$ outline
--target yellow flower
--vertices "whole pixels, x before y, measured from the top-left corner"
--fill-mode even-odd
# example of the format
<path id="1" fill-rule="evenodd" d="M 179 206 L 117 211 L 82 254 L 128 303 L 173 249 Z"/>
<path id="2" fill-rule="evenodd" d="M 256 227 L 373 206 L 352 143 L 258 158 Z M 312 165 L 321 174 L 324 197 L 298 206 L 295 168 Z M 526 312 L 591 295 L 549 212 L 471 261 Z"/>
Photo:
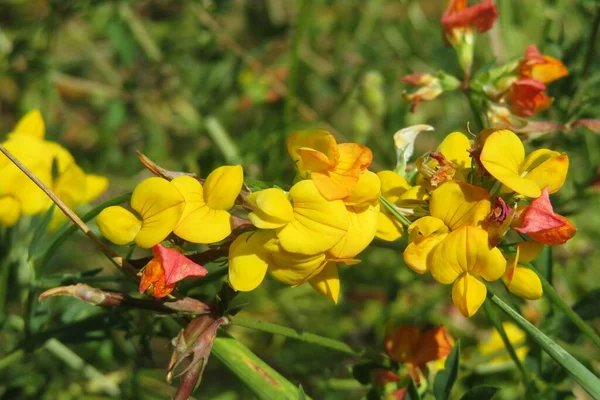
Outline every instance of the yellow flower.
<path id="1" fill-rule="evenodd" d="M 485 300 L 487 290 L 485 284 L 480 281 L 480 277 L 487 281 L 495 281 L 503 276 L 506 266 L 506 261 L 498 248 L 490 248 L 488 242 L 488 235 L 486 231 L 478 227 L 466 225 L 451 232 L 432 250 L 428 260 L 428 267 L 434 279 L 443 284 L 453 284 L 452 295 L 453 302 L 462 314 L 467 317 L 474 315 Z"/>
<path id="2" fill-rule="evenodd" d="M 393 171 L 385 170 L 377 173 L 381 182 L 381 195 L 397 207 L 406 209 L 412 211 L 416 208 L 423 205 L 427 195 L 425 189 L 421 186 L 417 186 L 411 187 L 406 179 Z M 394 241 L 398 239 L 402 236 L 403 226 L 385 207 L 381 207 L 378 215 L 378 219 L 376 235 L 380 239 L 388 241 Z"/>
<path id="3" fill-rule="evenodd" d="M 39 110 L 33 110 L 21 118 L 9 136 L 4 146 L 33 172 L 40 180 L 54 191 L 57 196 L 71 208 L 91 201 L 102 193 L 108 185 L 108 179 L 95 175 L 86 175 L 76 163 L 70 152 L 57 143 L 45 140 L 45 126 L 43 118 Z M 52 204 L 49 198 L 31 181 L 2 155 L 0 159 L 0 169 L 3 179 L 0 185 L 0 200 L 9 195 L 13 200 L 3 199 L 3 203 L 9 207 L 0 213 L 0 223 L 5 223 L 15 224 L 21 214 L 30 215 L 37 214 L 49 208 Z M 48 230 L 55 230 L 67 217 L 56 207 Z M 52 177 L 52 170 L 55 169 L 56 177 Z"/>
<path id="4" fill-rule="evenodd" d="M 231 234 L 231 216 L 228 211 L 232 208 L 243 184 L 243 170 L 241 166 L 222 166 L 210 173 L 203 185 L 197 179 L 187 176 L 181 176 L 170 181 L 181 193 L 185 199 L 185 208 L 179 222 L 173 230 L 176 235 L 189 242 L 209 244 L 219 242 Z"/>
<path id="5" fill-rule="evenodd" d="M 497 330 L 493 330 L 486 341 L 479 344 L 478 347 L 479 351 L 482 355 L 494 353 L 505 349 L 504 343 L 500 335 Z M 510 343 L 515 346 L 522 344 L 526 341 L 526 333 L 523 331 L 512 322 L 503 322 L 502 324 L 504 331 L 505 331 Z M 527 346 L 521 346 L 515 349 L 518 358 L 522 361 L 524 360 L 529 350 Z M 506 355 L 496 357 L 489 362 L 491 363 L 501 363 L 511 361 L 510 357 L 507 353 Z"/>
<path id="6" fill-rule="evenodd" d="M 408 229 L 409 235 L 409 243 L 403 255 L 406 264 L 416 272 L 422 274 L 428 271 L 431 263 L 428 258 L 431 251 L 447 237 L 448 233 L 467 225 L 479 226 L 486 218 L 491 208 L 488 192 L 483 189 L 460 181 L 448 181 L 432 192 L 429 204 L 430 216 L 422 217 L 411 224 Z"/>
<path id="7" fill-rule="evenodd" d="M 359 144 L 351 143 L 338 144 L 333 136 L 328 132 L 320 130 L 307 130 L 296 132 L 289 136 L 287 143 L 288 151 L 295 163 L 300 177 L 305 179 L 310 177 L 314 182 L 319 192 L 328 200 L 339 200 L 351 195 L 358 182 L 360 176 L 372 162 L 372 153 L 370 149 Z"/>
<path id="8" fill-rule="evenodd" d="M 186 205 L 184 198 L 178 189 L 170 182 L 162 178 L 152 177 L 141 182 L 133 191 L 130 205 L 140 216 L 141 220 L 132 213 L 124 208 L 119 206 L 108 207 L 99 214 L 96 221 L 99 229 L 105 238 L 118 245 L 125 245 L 135 240 L 138 246 L 144 248 L 150 248 L 164 240 L 172 231 L 178 223 Z"/>
<path id="9" fill-rule="evenodd" d="M 381 192 L 381 184 L 378 175 L 372 172 L 367 170 L 360 176 L 359 181 L 352 195 L 344 199 L 344 203 L 348 212 L 349 220 L 348 228 L 345 234 L 327 253 L 337 259 L 348 259 L 354 257 L 365 249 L 372 241 L 377 230 L 380 207 L 378 198 Z"/>
<path id="10" fill-rule="evenodd" d="M 517 263 L 520 261 L 528 262 L 536 258 L 544 248 L 543 244 L 532 241 L 527 242 L 519 242 L 517 245 L 517 250 L 515 255 L 507 258 L 507 268 L 503 278 L 504 283 L 510 292 L 516 295 L 529 300 L 537 300 L 543 295 L 543 291 L 540 279 L 537 273 L 526 267 Z"/>
<path id="11" fill-rule="evenodd" d="M 281 246 L 287 252 L 305 255 L 314 255 L 330 249 L 340 241 L 348 231 L 349 225 L 349 215 L 344 203 L 340 200 L 329 201 L 320 194 L 313 180 L 304 180 L 295 184 L 287 195 L 282 189 L 273 188 L 255 192 L 247 197 L 247 201 L 255 207 L 254 211 L 249 214 L 249 218 L 258 229 L 274 229 Z"/>
<path id="12" fill-rule="evenodd" d="M 0 226 L 13 226 L 22 215 L 34 215 L 41 212 L 51 205 L 50 200 L 43 191 L 21 171 L 4 155 L 0 155 L 0 201 Z M 52 179 L 51 170 L 45 160 L 44 146 L 38 140 L 27 137 L 10 137 L 3 145 L 8 151 L 18 159 L 40 179 L 44 184 L 51 186 Z"/>
<path id="13" fill-rule="evenodd" d="M 339 297 L 340 285 L 337 267 L 338 263 L 349 265 L 356 264 L 358 260 L 340 260 L 332 258 L 323 253 L 312 255 L 304 255 L 288 252 L 283 249 L 273 230 L 261 230 L 253 232 L 246 232 L 242 234 L 231 244 L 229 252 L 229 273 L 228 277 L 230 286 L 237 291 L 250 291 L 259 286 L 268 271 L 276 280 L 288 285 L 295 286 L 308 282 L 312 285 L 315 290 L 336 303 Z"/>
<path id="14" fill-rule="evenodd" d="M 512 191 L 531 198 L 539 197 L 543 188 L 548 186 L 550 194 L 557 192 L 564 184 L 569 164 L 569 159 L 567 155 L 546 149 L 540 149 L 530 153 L 526 158 L 523 144 L 516 134 L 508 130 L 500 130 L 489 134 L 483 145 L 480 157 L 481 163 L 490 174 Z"/>

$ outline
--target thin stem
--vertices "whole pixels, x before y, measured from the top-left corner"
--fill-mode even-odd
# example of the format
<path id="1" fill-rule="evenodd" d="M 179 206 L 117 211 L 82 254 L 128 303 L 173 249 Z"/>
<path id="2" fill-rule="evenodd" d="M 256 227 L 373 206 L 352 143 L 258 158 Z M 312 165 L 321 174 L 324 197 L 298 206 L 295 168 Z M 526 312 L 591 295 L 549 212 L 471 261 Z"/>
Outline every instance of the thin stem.
<path id="1" fill-rule="evenodd" d="M 0 264 L 0 321 L 3 321 L 6 315 L 6 311 L 5 311 L 8 293 L 7 292 L 8 285 L 8 281 L 10 274 L 10 268 L 11 264 L 7 253 L 6 258 L 3 258 Z"/>
<path id="2" fill-rule="evenodd" d="M 524 318 L 516 311 L 491 291 L 488 289 L 488 300 L 495 304 L 535 341 L 541 346 L 544 351 L 548 354 L 572 376 L 575 381 L 579 384 L 594 398 L 600 398 L 600 380 L 594 374 L 571 355 L 537 328 Z"/>
<path id="3" fill-rule="evenodd" d="M 29 169 L 2 146 L 0 144 L 0 151 L 41 189 L 72 222 L 93 241 L 96 245 L 114 264 L 133 276 L 136 276 L 137 270 L 131 265 L 125 261 L 114 251 L 98 238 L 84 222 L 50 189 L 34 174 Z"/>
<path id="4" fill-rule="evenodd" d="M 530 385 L 531 379 L 528 373 L 519 359 L 516 353 L 515 349 L 509 339 L 506 333 L 499 317 L 496 311 L 493 306 L 489 301 L 485 301 L 483 305 L 485 313 L 488 318 L 492 323 L 499 334 L 502 340 L 509 355 L 519 370 L 522 376 L 524 382 L 527 387 Z"/>
<path id="5" fill-rule="evenodd" d="M 554 305 L 566 315 L 569 320 L 579 328 L 594 344 L 594 345 L 600 349 L 600 338 L 593 328 L 586 323 L 561 297 L 553 287 L 537 269 L 532 265 L 531 265 L 533 269 L 538 275 L 542 284 L 542 288 L 544 293 Z"/>
<path id="6" fill-rule="evenodd" d="M 486 125 L 485 125 L 480 112 L 476 106 L 471 94 L 470 90 L 465 92 L 466 95 L 476 123 L 477 123 L 477 127 L 479 131 L 485 129 Z"/>
<path id="7" fill-rule="evenodd" d="M 58 237 L 51 243 L 44 253 L 44 254 L 38 268 L 43 269 L 47 264 L 55 253 L 56 249 L 62 245 L 71 235 L 77 231 L 78 226 L 74 225 L 70 225 L 67 229 L 60 233 Z M 91 210 L 82 217 L 82 221 L 87 222 L 97 216 L 104 208 L 121 204 L 129 201 L 131 197 L 131 193 L 128 193 L 109 200 L 99 205 Z"/>
<path id="8" fill-rule="evenodd" d="M 345 343 L 332 339 L 323 337 L 315 334 L 303 332 L 299 332 L 291 328 L 267 322 L 250 319 L 238 316 L 235 316 L 232 320 L 231 324 L 274 334 L 278 334 L 308 343 L 314 344 L 340 352 L 356 356 L 360 354 Z"/>
<path id="9" fill-rule="evenodd" d="M 379 199 L 380 201 L 389 212 L 394 216 L 406 227 L 410 226 L 412 222 L 405 216 L 399 212 L 393 204 L 383 196 L 380 196 Z"/>

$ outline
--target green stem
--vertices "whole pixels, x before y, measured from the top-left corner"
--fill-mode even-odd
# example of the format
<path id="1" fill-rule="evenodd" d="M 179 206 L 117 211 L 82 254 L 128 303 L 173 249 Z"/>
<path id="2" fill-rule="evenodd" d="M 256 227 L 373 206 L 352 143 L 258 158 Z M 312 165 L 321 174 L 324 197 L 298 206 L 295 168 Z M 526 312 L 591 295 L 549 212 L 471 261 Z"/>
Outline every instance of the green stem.
<path id="1" fill-rule="evenodd" d="M 25 353 L 24 349 L 19 349 L 13 352 L 0 359 L 0 371 L 5 368 L 12 366 L 13 364 L 17 362 L 24 357 Z"/>
<path id="2" fill-rule="evenodd" d="M 332 339 L 323 337 L 315 334 L 303 332 L 299 332 L 291 328 L 271 323 L 235 316 L 232 320 L 231 324 L 274 334 L 278 334 L 308 343 L 314 344 L 340 352 L 353 355 L 359 355 L 359 353 L 346 344 L 342 342 Z"/>
<path id="3" fill-rule="evenodd" d="M 497 296 L 491 292 L 488 287 L 488 299 L 495 304 L 535 341 L 541 346 L 543 350 L 547 353 L 572 376 L 575 381 L 580 385 L 594 398 L 600 398 L 600 380 L 589 370 L 563 348 L 548 337 Z"/>
<path id="4" fill-rule="evenodd" d="M 39 265 L 37 270 L 43 270 L 54 254 L 57 248 L 61 245 L 74 233 L 79 229 L 76 225 L 72 224 L 68 228 L 58 235 L 54 241 L 49 246 L 45 252 Z M 81 218 L 85 223 L 96 217 L 104 208 L 121 204 L 127 202 L 131 197 L 131 193 L 116 197 L 99 205 L 87 213 Z"/>
<path id="5" fill-rule="evenodd" d="M 531 381 L 530 377 L 528 373 L 519 359 L 514 348 L 507 335 L 503 327 L 499 316 L 493 306 L 489 301 L 485 301 L 483 305 L 485 313 L 488 318 L 492 323 L 499 334 L 502 340 L 509 355 L 519 370 L 522 376 L 524 384 L 528 387 Z"/>
<path id="6" fill-rule="evenodd" d="M 470 90 L 466 90 L 465 95 L 466 95 L 477 126 L 477 131 L 483 130 L 486 126 L 482 117 L 482 113 L 478 109 L 473 99 L 472 94 Z"/>
<path id="7" fill-rule="evenodd" d="M 569 320 L 579 328 L 594 344 L 594 345 L 600 349 L 600 338 L 593 328 L 586 323 L 561 297 L 553 287 L 537 269 L 531 265 L 538 275 L 542 284 L 543 292 L 555 306 L 565 314 Z"/>
<path id="8" fill-rule="evenodd" d="M 380 201 L 388 211 L 400 221 L 403 225 L 407 227 L 410 226 L 412 222 L 405 216 L 401 214 L 391 202 L 381 195 L 379 198 Z"/>

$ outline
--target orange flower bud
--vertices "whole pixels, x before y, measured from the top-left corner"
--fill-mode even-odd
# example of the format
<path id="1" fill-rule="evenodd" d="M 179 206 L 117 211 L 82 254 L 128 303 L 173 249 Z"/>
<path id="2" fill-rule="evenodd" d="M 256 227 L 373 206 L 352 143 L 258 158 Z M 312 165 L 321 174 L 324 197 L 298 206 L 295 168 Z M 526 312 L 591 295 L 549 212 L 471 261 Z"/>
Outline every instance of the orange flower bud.
<path id="1" fill-rule="evenodd" d="M 531 45 L 527 48 L 524 59 L 519 63 L 518 71 L 521 77 L 534 79 L 543 83 L 549 83 L 568 75 L 568 70 L 561 61 L 550 56 L 542 55 L 534 45 Z"/>
<path id="2" fill-rule="evenodd" d="M 549 107 L 553 100 L 545 93 L 546 87 L 543 83 L 533 79 L 520 79 L 512 84 L 506 96 L 506 99 L 510 106 L 511 111 L 516 115 L 523 117 L 529 117 Z"/>

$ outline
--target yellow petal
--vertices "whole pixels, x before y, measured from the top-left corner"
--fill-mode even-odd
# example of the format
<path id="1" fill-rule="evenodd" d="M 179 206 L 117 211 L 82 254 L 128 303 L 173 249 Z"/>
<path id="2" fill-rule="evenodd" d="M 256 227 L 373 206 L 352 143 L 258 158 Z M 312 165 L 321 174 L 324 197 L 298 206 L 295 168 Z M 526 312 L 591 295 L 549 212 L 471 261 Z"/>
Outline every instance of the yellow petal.
<path id="1" fill-rule="evenodd" d="M 249 194 L 246 198 L 248 202 L 257 208 L 248 215 L 250 221 L 257 227 L 261 229 L 275 229 L 280 227 L 293 220 L 294 216 L 292 206 L 287 196 L 283 190 L 276 188 L 270 188 Z"/>
<path id="2" fill-rule="evenodd" d="M 358 182 L 351 195 L 344 199 L 344 204 L 351 206 L 364 206 L 376 202 L 381 192 L 381 184 L 380 179 L 376 173 L 366 170 L 360 175 Z"/>
<path id="3" fill-rule="evenodd" d="M 381 191 L 383 196 L 392 203 L 396 204 L 400 196 L 412 187 L 405 178 L 394 172 L 389 170 L 385 170 L 377 173 L 380 179 L 381 183 Z"/>
<path id="4" fill-rule="evenodd" d="M 427 236 L 422 236 L 418 237 L 407 246 L 403 253 L 403 258 L 406 264 L 414 271 L 420 274 L 424 274 L 428 271 L 427 260 L 429 255 L 437 245 L 445 239 L 447 235 L 445 232 L 440 234 L 434 234 Z"/>
<path id="5" fill-rule="evenodd" d="M 184 210 L 185 204 L 184 198 L 178 189 L 170 182 L 162 178 L 152 177 L 141 182 L 133 191 L 131 201 L 131 206 L 142 218 L 142 227 L 137 235 L 135 239 L 137 246 L 144 248 L 150 248 L 164 240 L 173 230 L 178 223 Z"/>
<path id="6" fill-rule="evenodd" d="M 50 206 L 51 202 L 47 195 L 32 181 L 9 160 L 4 155 L 0 154 L 0 192 L 0 196 L 10 196 L 15 198 L 21 205 L 21 212 L 26 215 L 33 215 L 41 212 Z M 27 167 L 46 185 L 52 187 L 51 164 L 50 160 L 45 153 L 45 148 L 41 141 L 28 136 L 15 136 L 3 144 L 7 150 Z"/>
<path id="7" fill-rule="evenodd" d="M 21 215 L 21 204 L 14 198 L 9 196 L 0 197 L 0 227 L 10 227 L 15 225 L 18 221 Z"/>
<path id="8" fill-rule="evenodd" d="M 214 209 L 221 210 L 230 210 L 234 204 L 236 199 L 240 192 L 243 184 L 243 168 L 239 165 L 235 166 L 223 166 L 216 169 L 209 174 L 204 184 L 204 198 L 208 206 Z"/>
<path id="9" fill-rule="evenodd" d="M 485 220 L 490 211 L 491 206 L 489 199 L 489 195 L 485 189 L 462 182 L 456 181 L 450 181 L 443 184 L 432 193 L 430 200 L 430 212 L 432 216 L 441 219 L 451 230 L 455 230 L 464 225 L 478 225 Z"/>
<path id="10" fill-rule="evenodd" d="M 103 176 L 91 174 L 85 174 L 85 182 L 86 190 L 85 194 L 84 203 L 89 203 L 93 201 L 98 197 L 108 188 L 109 182 L 107 178 Z"/>
<path id="11" fill-rule="evenodd" d="M 480 157 L 481 163 L 490 174 L 499 181 L 517 193 L 522 194 L 528 197 L 537 198 L 541 194 L 541 190 L 535 182 L 521 176 L 521 168 L 524 161 L 524 148 L 522 142 L 513 132 L 506 130 L 502 130 L 491 133 L 484 144 Z"/>
<path id="12" fill-rule="evenodd" d="M 46 153 L 49 157 L 51 163 L 56 163 L 58 169 L 58 173 L 62 174 L 70 165 L 76 163 L 71 153 L 65 148 L 61 145 L 55 142 L 48 141 L 44 141 L 43 143 Z"/>
<path id="13" fill-rule="evenodd" d="M 322 271 L 326 263 L 326 257 L 324 253 L 309 256 L 298 254 L 290 253 L 280 249 L 271 253 L 271 258 L 272 262 L 270 265 L 269 272 L 273 278 L 285 284 L 295 286 L 306 282 Z"/>
<path id="14" fill-rule="evenodd" d="M 452 289 L 452 298 L 453 302 L 459 311 L 466 317 L 471 317 L 476 313 L 485 300 L 487 291 L 485 284 L 480 281 L 468 273 L 464 273 L 455 282 Z"/>
<path id="15" fill-rule="evenodd" d="M 330 249 L 328 253 L 336 258 L 347 259 L 354 257 L 365 249 L 372 241 L 377 230 L 379 210 L 380 206 L 378 202 L 373 205 L 369 205 L 361 207 L 351 206 L 347 207 L 349 218 L 349 224 L 347 232 L 337 244 Z"/>
<path id="16" fill-rule="evenodd" d="M 452 232 L 433 250 L 428 259 L 428 267 L 434 279 L 443 284 L 448 284 L 454 281 L 457 277 L 465 272 L 476 275 L 480 275 L 489 282 L 499 279 L 504 274 L 506 267 L 506 261 L 499 250 L 495 247 L 490 249 L 488 243 L 488 235 L 486 231 L 480 228 L 472 226 L 464 226 Z"/>
<path id="17" fill-rule="evenodd" d="M 235 291 L 249 291 L 255 289 L 263 281 L 269 266 L 270 255 L 264 248 L 267 242 L 276 240 L 272 231 L 258 231 L 254 232 L 246 232 L 237 237 L 232 243 L 229 250 L 229 271 L 228 278 L 229 284 Z"/>
<path id="18" fill-rule="evenodd" d="M 545 246 L 543 243 L 532 241 L 524 241 L 517 243 L 517 257 L 518 261 L 529 262 L 533 260 L 539 256 Z"/>
<path id="19" fill-rule="evenodd" d="M 468 150 L 471 148 L 471 144 L 467 136 L 460 132 L 453 132 L 446 136 L 437 149 L 440 152 L 459 169 L 471 168 L 471 158 Z"/>
<path id="20" fill-rule="evenodd" d="M 345 235 L 349 225 L 348 211 L 341 200 L 328 201 L 320 194 L 312 180 L 305 180 L 297 183 L 290 189 L 289 196 L 293 203 L 294 215 L 294 220 L 277 230 L 277 236 L 283 249 L 289 252 L 307 255 L 319 253 L 330 249 Z"/>
<path id="21" fill-rule="evenodd" d="M 540 189 L 549 188 L 549 194 L 556 193 L 564 184 L 569 166 L 569 157 L 565 154 L 561 154 L 551 157 L 532 169 L 527 173 L 526 178 L 536 183 Z"/>
<path id="22" fill-rule="evenodd" d="M 387 241 L 394 241 L 398 239 L 402 236 L 403 228 L 402 224 L 393 216 L 389 214 L 386 208 L 380 207 L 380 211 L 378 217 L 376 236 L 380 239 Z"/>
<path id="23" fill-rule="evenodd" d="M 536 300 L 542 297 L 543 293 L 541 282 L 538 275 L 530 269 L 517 264 L 515 267 L 508 271 L 505 277 L 505 284 L 510 292 L 516 295 L 529 300 Z"/>
<path id="24" fill-rule="evenodd" d="M 335 166 L 335 160 L 329 159 L 326 155 L 319 151 L 311 148 L 304 147 L 296 149 L 296 153 L 300 156 L 301 164 L 303 166 L 303 170 L 313 172 L 326 172 L 333 169 Z"/>
<path id="25" fill-rule="evenodd" d="M 337 143 L 334 137 L 327 131 L 313 129 L 315 130 L 305 130 L 296 132 L 289 136 L 287 142 L 287 146 L 288 152 L 295 163 L 298 170 L 301 174 L 307 171 L 302 160 L 302 157 L 298 154 L 297 150 L 301 148 L 310 148 L 322 153 L 326 159 L 330 160 L 333 164 L 337 163 L 339 156 Z"/>
<path id="26" fill-rule="evenodd" d="M 124 245 L 133 241 L 142 227 L 142 222 L 137 219 L 132 213 L 120 206 L 113 206 L 103 209 L 96 219 L 96 223 L 103 236 L 110 241 L 118 245 Z"/>
<path id="27" fill-rule="evenodd" d="M 447 226 L 445 225 L 443 221 L 438 218 L 430 216 L 425 216 L 413 222 L 408 228 L 409 238 L 409 242 L 414 241 L 417 237 L 422 236 L 428 236 L 433 234 L 437 234 L 446 233 L 449 231 Z"/>
<path id="28" fill-rule="evenodd" d="M 328 262 L 321 272 L 309 280 L 310 283 L 316 291 L 337 304 L 340 290 L 340 283 L 337 265 L 333 262 Z"/>
<path id="29" fill-rule="evenodd" d="M 64 201 L 72 207 L 74 207 L 85 202 L 87 192 L 86 189 L 86 176 L 82 169 L 76 163 L 72 163 L 61 173 L 60 173 L 54 184 L 54 191 L 60 199 Z"/>
<path id="30" fill-rule="evenodd" d="M 36 109 L 29 112 L 22 117 L 17 123 L 17 124 L 11 133 L 11 135 L 29 136 L 38 139 L 43 139 L 45 134 L 45 124 L 41 112 Z"/>
<path id="31" fill-rule="evenodd" d="M 171 183 L 181 194 L 185 200 L 185 206 L 179 220 L 173 230 L 176 235 L 189 242 L 206 244 L 215 243 L 224 239 L 231 233 L 231 217 L 228 211 L 212 209 L 204 202 L 204 195 L 205 191 L 198 180 L 189 176 L 181 176 L 172 180 Z"/>

